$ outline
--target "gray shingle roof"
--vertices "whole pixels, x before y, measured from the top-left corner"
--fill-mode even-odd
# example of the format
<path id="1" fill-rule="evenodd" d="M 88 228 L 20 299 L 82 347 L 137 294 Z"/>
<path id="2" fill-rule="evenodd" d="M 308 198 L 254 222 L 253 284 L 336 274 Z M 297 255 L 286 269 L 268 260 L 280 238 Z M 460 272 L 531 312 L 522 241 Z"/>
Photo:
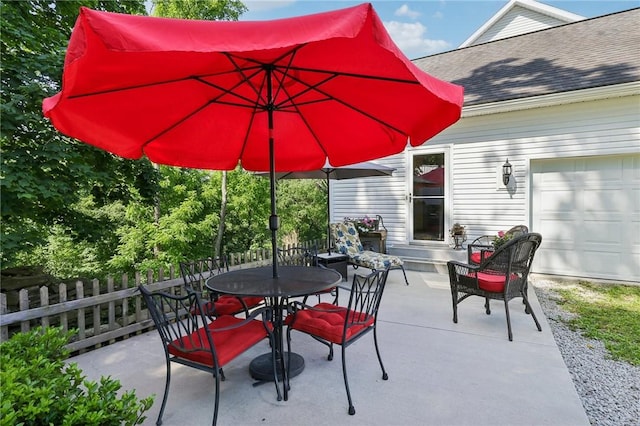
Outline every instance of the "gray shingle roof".
<path id="1" fill-rule="evenodd" d="M 461 85 L 465 88 L 465 106 L 474 105 L 631 82 L 640 80 L 640 8 L 629 10 L 491 42 L 459 49 L 414 60 L 415 65 L 434 76 Z"/>

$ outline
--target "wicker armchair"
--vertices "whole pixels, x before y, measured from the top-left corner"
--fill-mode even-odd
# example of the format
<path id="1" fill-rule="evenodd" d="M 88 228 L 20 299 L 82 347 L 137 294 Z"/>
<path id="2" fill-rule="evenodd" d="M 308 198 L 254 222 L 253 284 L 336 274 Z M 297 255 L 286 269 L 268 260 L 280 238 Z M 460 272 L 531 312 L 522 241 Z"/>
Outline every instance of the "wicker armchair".
<path id="1" fill-rule="evenodd" d="M 487 257 L 478 265 L 472 265 L 450 260 L 447 264 L 449 275 L 453 306 L 453 322 L 458 323 L 457 307 L 460 303 L 470 296 L 479 296 L 485 298 L 485 309 L 487 315 L 491 313 L 489 303 L 491 299 L 503 300 L 505 307 L 509 340 L 512 341 L 512 334 L 508 303 L 512 298 L 521 297 L 526 307 L 525 312 L 531 314 L 538 330 L 541 331 L 541 327 L 529 303 L 527 295 L 528 287 L 527 283 L 528 275 L 534 255 L 540 244 L 542 237 L 537 233 L 527 233 L 514 238 L 498 248 L 494 253 Z"/>
<path id="2" fill-rule="evenodd" d="M 332 239 L 336 248 L 336 251 L 347 256 L 348 262 L 356 268 L 361 266 L 370 269 L 374 271 L 388 269 L 401 269 L 403 273 L 406 285 L 409 285 L 403 264 L 403 260 L 399 257 L 380 253 L 372 251 L 365 250 L 360 240 L 358 232 L 353 222 L 348 221 L 344 222 L 332 223 L 330 225 Z"/>
<path id="3" fill-rule="evenodd" d="M 467 246 L 468 254 L 468 264 L 479 265 L 485 257 L 490 256 L 495 250 L 494 245 L 495 235 L 482 235 L 474 240 L 474 241 Z M 529 232 L 527 225 L 517 225 L 505 232 L 504 236 L 516 237 Z"/>

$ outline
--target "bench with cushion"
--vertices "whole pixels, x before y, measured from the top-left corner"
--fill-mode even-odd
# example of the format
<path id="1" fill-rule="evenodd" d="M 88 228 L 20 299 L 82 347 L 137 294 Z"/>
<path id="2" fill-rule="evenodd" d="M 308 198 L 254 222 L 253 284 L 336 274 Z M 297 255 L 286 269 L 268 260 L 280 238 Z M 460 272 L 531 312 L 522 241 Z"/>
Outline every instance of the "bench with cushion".
<path id="1" fill-rule="evenodd" d="M 332 237 L 336 251 L 348 257 L 348 263 L 356 267 L 364 267 L 374 271 L 386 269 L 401 269 L 403 273 L 406 285 L 409 284 L 404 270 L 403 261 L 400 257 L 376 252 L 364 249 L 359 237 L 359 234 L 353 222 L 347 221 L 345 222 L 331 223 L 330 227 Z"/>

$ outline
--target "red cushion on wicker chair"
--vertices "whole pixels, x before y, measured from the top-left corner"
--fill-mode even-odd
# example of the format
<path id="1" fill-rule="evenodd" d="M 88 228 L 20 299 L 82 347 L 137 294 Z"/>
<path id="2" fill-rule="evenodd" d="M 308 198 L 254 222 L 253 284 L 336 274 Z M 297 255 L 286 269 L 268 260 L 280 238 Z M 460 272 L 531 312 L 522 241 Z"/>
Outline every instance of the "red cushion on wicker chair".
<path id="1" fill-rule="evenodd" d="M 253 320 L 243 326 L 233 329 L 212 333 L 220 368 L 259 341 L 268 336 L 261 320 Z M 206 327 L 202 327 L 197 331 L 174 342 L 168 346 L 169 353 L 175 356 L 210 366 L 214 365 L 205 333 L 210 329 L 218 329 L 230 326 L 245 321 L 243 319 L 231 316 L 220 316 Z M 197 333 L 201 337 L 195 336 L 189 337 Z"/>
<path id="2" fill-rule="evenodd" d="M 317 336 L 330 342 L 341 344 L 346 314 L 348 313 L 346 308 L 323 302 L 315 305 L 313 309 L 304 309 L 296 312 L 292 327 L 298 330 Z M 350 315 L 357 315 L 363 317 L 358 319 L 363 323 L 352 326 L 348 328 L 345 336 L 347 340 L 359 333 L 364 329 L 370 326 L 374 323 L 374 316 L 365 317 L 362 313 L 350 311 Z"/>
<path id="3" fill-rule="evenodd" d="M 478 284 L 479 288 L 486 291 L 497 292 L 503 292 L 506 278 L 504 275 L 497 275 L 480 272 L 477 273 L 478 280 Z"/>
<path id="4" fill-rule="evenodd" d="M 480 264 L 482 259 L 480 258 L 482 257 L 480 252 L 475 252 L 471 254 L 470 259 L 471 263 L 478 264 Z"/>

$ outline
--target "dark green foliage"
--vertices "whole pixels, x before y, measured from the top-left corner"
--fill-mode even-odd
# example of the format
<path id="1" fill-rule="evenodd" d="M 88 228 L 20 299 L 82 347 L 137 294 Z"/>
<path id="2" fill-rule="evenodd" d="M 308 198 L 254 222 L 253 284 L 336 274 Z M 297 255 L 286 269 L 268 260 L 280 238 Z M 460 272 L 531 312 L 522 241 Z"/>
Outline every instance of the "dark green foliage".
<path id="1" fill-rule="evenodd" d="M 60 278 L 103 278 L 108 274 L 116 275 L 175 265 L 182 260 L 211 256 L 220 224 L 221 196 L 221 172 L 156 167 L 147 160 L 126 160 L 61 135 L 42 115 L 42 100 L 60 90 L 64 56 L 70 35 L 81 5 L 96 9 L 145 15 L 145 1 L 96 1 L 0 1 L 1 47 L 0 125 L 1 163 L 0 179 L 1 203 L 1 261 L 3 267 L 35 265 Z M 244 252 L 249 249 L 270 248 L 269 215 L 269 181 L 239 169 L 228 173 L 228 204 L 221 253 Z M 280 240 L 297 237 L 301 241 L 324 238 L 326 218 L 326 189 L 314 181 L 282 183 L 279 190 L 278 212 L 281 218 Z M 158 0 L 153 2 L 155 15 L 235 20 L 246 8 L 237 0 Z M 159 206 L 159 214 L 155 215 L 154 206 Z"/>
<path id="2" fill-rule="evenodd" d="M 82 240 L 88 230 L 101 228 L 105 225 L 92 223 L 92 217 L 84 217 L 73 206 L 83 196 L 94 193 L 99 202 L 128 196 L 125 187 L 141 183 L 139 192 L 143 194 L 153 192 L 153 176 L 149 175 L 147 166 L 118 159 L 102 151 L 77 142 L 58 133 L 42 114 L 42 99 L 59 91 L 66 46 L 81 5 L 98 9 L 139 14 L 144 13 L 144 1 L 4 1 L 0 2 L 2 72 L 0 90 L 0 110 L 2 170 L 0 177 L 2 228 L 2 261 L 7 267 L 16 264 L 18 254 L 45 242 L 51 226 L 56 225 L 74 229 L 72 235 L 75 240 Z M 75 222 L 84 223 L 84 228 L 78 228 Z"/>
<path id="3" fill-rule="evenodd" d="M 0 345 L 0 425 L 131 425 L 142 424 L 146 417 L 142 415 L 152 406 L 153 396 L 139 400 L 133 390 L 117 395 L 121 388 L 119 381 L 103 376 L 98 383 L 87 380 L 75 363 L 66 364 L 65 360 L 69 354 L 65 347 L 73 332 L 66 333 L 54 327 L 16 334 L 8 341 Z"/>

